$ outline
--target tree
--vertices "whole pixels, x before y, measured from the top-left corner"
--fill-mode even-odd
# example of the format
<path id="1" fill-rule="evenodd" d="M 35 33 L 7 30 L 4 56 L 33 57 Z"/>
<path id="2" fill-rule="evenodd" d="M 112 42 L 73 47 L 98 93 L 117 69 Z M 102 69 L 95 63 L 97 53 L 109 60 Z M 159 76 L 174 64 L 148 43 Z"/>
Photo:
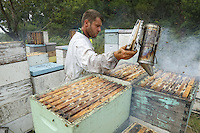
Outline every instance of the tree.
<path id="1" fill-rule="evenodd" d="M 44 30 L 49 30 L 50 34 L 61 35 L 61 36 L 67 32 L 71 28 L 78 25 L 77 23 L 79 23 L 82 12 L 80 14 L 80 10 L 87 1 L 87 0 L 76 1 L 70 0 L 42 0 L 44 1 L 36 0 L 0 0 L 0 13 L 1 11 L 0 18 L 0 28 L 14 40 L 23 40 L 26 36 L 26 32 L 30 30 L 34 31 L 37 30 L 37 31 Z"/>
<path id="2" fill-rule="evenodd" d="M 77 28 L 81 26 L 80 20 L 83 13 L 88 9 L 92 8 L 97 10 L 104 16 L 105 20 L 102 29 L 109 28 L 132 28 L 137 19 L 141 19 L 148 23 L 149 22 L 155 22 L 162 25 L 166 25 L 170 26 L 175 27 L 175 31 L 183 33 L 190 28 L 195 31 L 199 31 L 199 26 L 200 18 L 198 14 L 200 13 L 200 4 L 198 0 L 178 0 L 174 1 L 168 0 L 120 0 L 113 1 L 109 0 L 42 0 L 0 0 L 0 28 L 8 35 L 15 40 L 26 40 L 26 31 L 39 31 L 44 30 L 48 31 L 50 37 L 53 36 L 58 36 L 64 38 L 68 35 L 70 29 Z"/>
<path id="3" fill-rule="evenodd" d="M 50 35 L 59 36 L 63 37 L 67 35 L 65 34 L 68 34 L 70 29 L 77 28 L 81 26 L 81 24 L 80 20 L 85 8 L 84 6 L 87 2 L 87 0 L 76 1 L 72 0 L 62 0 L 64 1 L 56 0 L 45 1 L 43 1 L 42 5 L 39 6 L 42 8 L 40 8 L 46 18 L 46 22 L 47 21 L 51 23 L 44 29 L 48 30 Z"/>
<path id="4" fill-rule="evenodd" d="M 1 11 L 0 18 L 0 28 L 14 40 L 21 40 L 19 32 L 20 26 L 23 27 L 27 21 L 30 21 L 30 17 L 33 12 L 35 11 L 34 8 L 34 4 L 32 1 L 28 0 L 0 0 L 0 13 Z"/>
<path id="5" fill-rule="evenodd" d="M 184 16 L 184 21 L 181 26 L 183 28 L 189 29 L 190 31 L 191 32 L 195 34 L 199 34 L 200 32 L 200 26 L 199 28 L 200 22 L 200 15 L 199 17 L 200 11 L 200 1 L 198 0 L 182 0 L 182 13 Z"/>

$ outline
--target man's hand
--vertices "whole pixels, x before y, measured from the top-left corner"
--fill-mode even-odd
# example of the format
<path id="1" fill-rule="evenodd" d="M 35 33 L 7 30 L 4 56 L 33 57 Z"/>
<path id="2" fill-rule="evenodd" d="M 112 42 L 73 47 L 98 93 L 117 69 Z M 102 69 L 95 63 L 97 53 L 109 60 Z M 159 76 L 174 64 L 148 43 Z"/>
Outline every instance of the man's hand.
<path id="1" fill-rule="evenodd" d="M 127 45 L 122 47 L 119 49 L 120 50 L 114 52 L 114 55 L 118 60 L 125 59 L 125 60 L 129 59 L 134 56 L 137 52 L 137 50 L 135 51 L 126 50 Z"/>

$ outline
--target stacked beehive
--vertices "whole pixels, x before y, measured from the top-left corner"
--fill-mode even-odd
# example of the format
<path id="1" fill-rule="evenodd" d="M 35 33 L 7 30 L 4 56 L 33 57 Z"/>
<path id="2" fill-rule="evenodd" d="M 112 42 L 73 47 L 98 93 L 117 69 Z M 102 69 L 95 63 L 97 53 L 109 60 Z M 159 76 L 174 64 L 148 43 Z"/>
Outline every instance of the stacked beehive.
<path id="1" fill-rule="evenodd" d="M 55 46 L 56 48 L 56 43 L 54 42 L 49 42 L 48 36 L 48 32 L 46 31 L 38 31 L 34 32 L 28 32 L 27 35 L 27 41 L 28 45 L 27 43 L 26 48 L 27 53 L 38 52 L 43 52 L 48 53 L 49 62 L 56 62 L 56 51 Z"/>
<path id="2" fill-rule="evenodd" d="M 27 38 L 28 44 L 37 44 L 35 45 L 41 44 L 48 43 L 48 32 L 44 31 L 36 31 L 34 32 L 28 32 L 27 34 Z"/>
<path id="3" fill-rule="evenodd" d="M 26 53 L 27 57 L 27 59 L 29 66 L 33 66 L 38 65 L 49 63 L 48 56 L 48 54 L 43 52 L 33 52 L 31 53 Z"/>
<path id="4" fill-rule="evenodd" d="M 28 64 L 25 51 L 25 47 L 23 43 L 21 42 L 4 42 L 0 44 L 0 97 L 0 126 L 2 126 L 9 127 L 11 131 L 20 132 L 24 132 L 33 128 L 31 113 L 29 102 L 29 96 L 32 95 L 32 86 Z"/>
<path id="5" fill-rule="evenodd" d="M 35 93 L 39 93 L 48 89 L 51 89 L 60 85 L 64 82 L 64 66 L 56 63 L 56 51 L 55 46 L 56 48 L 56 43 L 50 43 L 48 39 L 48 33 L 43 31 L 44 32 L 29 32 L 28 35 L 28 44 L 26 45 L 28 62 L 29 63 L 31 76 L 32 81 L 34 90 L 33 92 Z"/>
<path id="6" fill-rule="evenodd" d="M 44 44 L 46 45 L 46 51 L 48 54 L 49 62 L 56 62 L 56 43 L 52 42 L 53 43 L 48 43 Z"/>
<path id="7" fill-rule="evenodd" d="M 48 33 L 44 31 L 43 32 L 39 32 L 35 31 L 37 32 L 28 32 L 27 34 L 27 38 L 26 51 L 27 53 L 38 52 L 46 52 L 46 48 L 45 43 L 48 43 Z"/>
<path id="8" fill-rule="evenodd" d="M 60 64 L 64 65 L 65 63 L 66 57 L 68 46 L 57 46 L 56 49 L 56 56 L 57 60 L 56 58 L 58 64 Z"/>
<path id="9" fill-rule="evenodd" d="M 32 92 L 36 93 L 40 93 L 46 90 L 51 89 L 52 89 L 63 84 L 64 82 L 65 73 L 64 72 L 64 66 L 59 64 L 50 62 L 50 63 L 43 64 L 39 65 L 32 66 L 30 67 L 31 77 L 33 85 L 34 91 Z"/>
<path id="10" fill-rule="evenodd" d="M 64 80 L 64 69 L 63 71 L 64 66 L 56 63 L 49 62 L 48 58 L 48 54 L 46 53 L 36 52 L 31 53 L 27 54 L 27 58 L 30 69 L 31 78 L 33 85 L 33 93 L 40 93 L 43 91 L 48 90 L 46 89 L 51 89 L 58 86 L 62 84 Z"/>
<path id="11" fill-rule="evenodd" d="M 114 69 L 110 71 L 107 75 L 127 81 L 131 82 L 133 86 L 131 105 L 131 110 L 130 115 L 147 122 L 158 127 L 165 129 L 171 132 L 185 132 L 186 128 L 192 109 L 194 103 L 194 99 L 196 94 L 196 90 L 198 89 L 198 82 L 195 78 L 175 73 L 171 72 L 165 72 L 161 70 L 155 70 L 155 74 L 153 76 L 149 76 L 142 68 L 142 67 L 136 64 L 123 63 Z"/>

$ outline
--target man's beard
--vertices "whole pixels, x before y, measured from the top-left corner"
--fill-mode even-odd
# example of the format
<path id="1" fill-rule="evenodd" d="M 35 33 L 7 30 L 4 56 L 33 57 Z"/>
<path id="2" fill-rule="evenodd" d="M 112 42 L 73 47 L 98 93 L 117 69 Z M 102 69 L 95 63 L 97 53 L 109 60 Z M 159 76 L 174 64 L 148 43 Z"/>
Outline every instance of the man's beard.
<path id="1" fill-rule="evenodd" d="M 96 37 L 93 31 L 92 30 L 91 26 L 85 31 L 88 33 L 89 39 L 90 37 L 95 38 Z M 92 33 L 92 34 L 91 35 L 91 33 Z"/>

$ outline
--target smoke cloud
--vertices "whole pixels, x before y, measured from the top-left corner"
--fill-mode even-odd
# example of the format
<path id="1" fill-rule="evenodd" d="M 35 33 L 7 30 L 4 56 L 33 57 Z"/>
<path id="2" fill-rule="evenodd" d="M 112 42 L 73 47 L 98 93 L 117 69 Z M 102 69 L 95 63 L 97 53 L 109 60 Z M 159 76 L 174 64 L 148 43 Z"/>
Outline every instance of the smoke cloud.
<path id="1" fill-rule="evenodd" d="M 165 28 L 167 29 L 162 29 L 161 37 L 157 48 L 157 52 L 156 54 L 157 60 L 157 64 L 153 65 L 157 68 L 162 69 L 166 71 L 174 72 L 196 77 L 196 76 L 200 77 L 200 39 L 198 39 L 194 37 L 189 37 L 181 40 L 173 39 L 173 34 L 171 34 L 169 29 Z"/>

